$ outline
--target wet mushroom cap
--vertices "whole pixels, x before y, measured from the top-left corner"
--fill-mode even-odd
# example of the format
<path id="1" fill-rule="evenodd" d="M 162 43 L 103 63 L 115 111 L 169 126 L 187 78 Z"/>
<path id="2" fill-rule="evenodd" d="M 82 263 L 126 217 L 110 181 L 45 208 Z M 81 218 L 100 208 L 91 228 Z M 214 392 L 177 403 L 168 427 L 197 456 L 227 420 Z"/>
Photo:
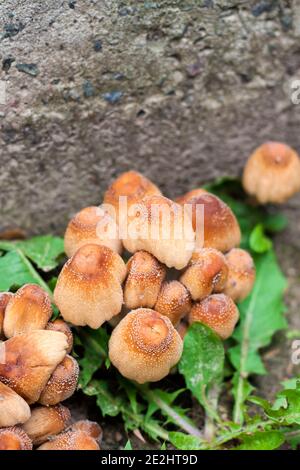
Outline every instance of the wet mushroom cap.
<path id="1" fill-rule="evenodd" d="M 112 216 L 101 207 L 92 206 L 83 209 L 73 217 L 73 218 L 69 223 L 64 236 L 65 251 L 68 257 L 73 256 L 79 248 L 87 244 L 97 244 L 106 246 L 120 254 L 122 251 L 122 244 L 119 238 L 118 227 Z"/>
<path id="2" fill-rule="evenodd" d="M 68 353 L 69 355 L 73 348 L 73 334 L 70 327 L 69 326 L 65 321 L 59 318 L 49 323 L 48 323 L 46 327 L 46 330 L 51 331 L 57 331 L 65 334 L 67 338 L 68 344 L 67 355 Z"/>
<path id="3" fill-rule="evenodd" d="M 99 450 L 100 448 L 96 440 L 85 432 L 78 430 L 69 430 L 58 435 L 54 437 L 47 442 L 41 445 L 37 450 L 92 450 Z"/>
<path id="4" fill-rule="evenodd" d="M 190 218 L 184 211 L 183 207 L 162 196 L 155 195 L 146 197 L 133 210 L 129 212 L 127 238 L 123 240 L 125 248 L 131 253 L 142 250 L 149 252 L 161 262 L 165 264 L 170 268 L 182 269 L 188 264 L 195 246 L 195 235 Z"/>
<path id="5" fill-rule="evenodd" d="M 125 317 L 113 331 L 109 343 L 109 356 L 112 363 L 124 377 L 135 381 L 139 383 L 151 382 L 160 380 L 167 375 L 172 367 L 177 364 L 181 356 L 183 347 L 181 338 L 168 318 L 151 309 L 140 308 L 129 313 Z"/>
<path id="6" fill-rule="evenodd" d="M 2 292 L 4 293 L 0 293 L 0 341 L 2 337 L 3 338 L 4 338 L 3 325 L 5 313 L 6 308 L 9 302 L 13 297 L 13 293 L 7 292 Z"/>
<path id="7" fill-rule="evenodd" d="M 124 288 L 124 298 L 125 304 L 128 309 L 135 309 L 141 307 L 145 307 L 152 308 L 156 301 L 163 281 L 166 275 L 166 268 L 151 254 L 145 251 L 138 251 L 130 258 L 127 264 L 127 273 L 128 273 Z"/>
<path id="8" fill-rule="evenodd" d="M 256 275 L 256 271 L 253 259 L 247 251 L 240 249 L 233 249 L 226 254 L 226 259 L 229 269 L 228 278 L 223 292 L 230 297 L 236 302 L 239 302 L 245 299 L 250 293 L 254 285 Z"/>
<path id="9" fill-rule="evenodd" d="M 192 305 L 192 301 L 189 292 L 184 285 L 180 282 L 176 280 L 166 281 L 163 284 L 156 303 L 154 309 L 161 314 L 169 318 L 173 325 L 176 326 L 180 320 L 184 317 L 190 312 Z"/>
<path id="10" fill-rule="evenodd" d="M 60 404 L 55 406 L 38 406 L 33 409 L 30 418 L 22 427 L 22 428 L 30 438 L 35 446 L 43 443 L 51 437 L 60 433 L 66 429 L 70 423 L 71 419 L 71 415 L 69 409 Z"/>
<path id="11" fill-rule="evenodd" d="M 52 315 L 52 311 L 51 300 L 48 294 L 40 286 L 33 284 L 26 284 L 17 291 L 11 299 L 6 308 L 3 326 L 5 337 L 10 338 L 16 335 L 27 333 L 31 331 L 44 329 Z"/>
<path id="12" fill-rule="evenodd" d="M 30 417 L 30 409 L 26 401 L 22 398 L 10 388 L 4 384 L 0 382 L 0 428 L 5 427 L 14 426 L 26 422 Z"/>
<path id="13" fill-rule="evenodd" d="M 270 141 L 265 143 L 256 149 L 247 162 L 243 174 L 243 185 L 246 192 L 256 198 L 259 203 L 283 203 L 297 192 L 300 191 L 300 160 L 298 155 L 295 150 L 283 143 Z"/>
<path id="14" fill-rule="evenodd" d="M 120 312 L 122 307 L 123 299 L 122 283 L 126 275 L 126 267 L 124 262 L 120 256 L 107 247 L 93 244 L 81 247 L 75 254 L 64 266 L 59 276 L 54 293 L 54 299 L 65 321 L 69 322 L 74 325 L 83 326 L 87 325 L 95 329 L 100 327 L 105 321 L 109 320 Z"/>
<path id="15" fill-rule="evenodd" d="M 3 450 L 32 450 L 32 442 L 27 434 L 18 426 L 10 427 L 0 429 L 0 451 Z"/>
<path id="16" fill-rule="evenodd" d="M 215 292 L 220 292 L 224 289 L 228 275 L 228 268 L 225 256 L 218 250 L 211 248 L 203 248 L 194 252 L 188 266 L 181 276 L 180 280 L 190 292 L 193 300 L 200 300 Z"/>
<path id="17" fill-rule="evenodd" d="M 190 324 L 198 321 L 207 325 L 219 335 L 221 339 L 225 340 L 231 336 L 239 317 L 239 311 L 231 298 L 223 294 L 214 294 L 195 304 L 194 305 L 190 313 L 189 320 Z"/>

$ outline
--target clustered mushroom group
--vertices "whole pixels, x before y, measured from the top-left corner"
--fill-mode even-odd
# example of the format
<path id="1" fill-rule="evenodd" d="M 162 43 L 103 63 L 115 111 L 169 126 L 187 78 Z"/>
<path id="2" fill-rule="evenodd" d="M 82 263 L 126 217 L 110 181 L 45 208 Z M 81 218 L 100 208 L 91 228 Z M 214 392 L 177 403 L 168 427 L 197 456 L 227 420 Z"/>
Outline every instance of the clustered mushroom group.
<path id="1" fill-rule="evenodd" d="M 188 324 L 199 322 L 208 325 L 223 341 L 231 336 L 240 316 L 236 303 L 246 298 L 252 290 L 255 279 L 255 266 L 250 254 L 239 247 L 241 240 L 241 231 L 236 218 L 229 206 L 216 196 L 201 188 L 193 190 L 174 201 L 162 195 L 157 186 L 137 172 L 129 171 L 116 179 L 106 192 L 102 206 L 84 208 L 69 222 L 65 235 L 65 251 L 69 259 L 60 273 L 54 293 L 54 301 L 63 318 L 49 323 L 52 314 L 50 298 L 37 286 L 24 286 L 15 294 L 5 293 L 0 296 L 0 334 L 5 336 L 6 359 L 0 366 L 0 449 L 6 447 L 10 441 L 18 448 L 31 448 L 32 443 L 42 449 L 98 448 L 101 431 L 95 423 L 81 422 L 69 427 L 69 411 L 59 403 L 69 397 L 75 390 L 78 376 L 78 364 L 69 354 L 72 347 L 72 334 L 66 322 L 78 326 L 89 326 L 97 330 L 107 320 L 113 328 L 109 343 L 109 359 L 123 376 L 139 383 L 158 381 L 165 377 L 180 359 L 183 348 L 183 338 Z M 243 182 L 245 190 L 259 202 L 281 203 L 300 189 L 300 160 L 296 153 L 284 144 L 269 142 L 258 148 L 250 158 L 244 171 Z M 126 264 L 121 256 L 124 250 L 131 255 Z M 198 207 L 202 208 L 202 223 L 197 219 Z M 185 218 L 184 205 L 190 208 L 189 216 Z M 179 238 L 175 234 L 175 225 L 181 229 Z M 135 227 L 134 237 L 128 229 L 130 225 Z M 162 214 L 169 214 L 167 225 Z M 159 210 L 153 216 L 153 207 Z M 126 198 L 126 208 L 121 204 Z M 151 236 L 153 228 L 157 236 Z M 165 234 L 165 224 L 169 231 Z"/>

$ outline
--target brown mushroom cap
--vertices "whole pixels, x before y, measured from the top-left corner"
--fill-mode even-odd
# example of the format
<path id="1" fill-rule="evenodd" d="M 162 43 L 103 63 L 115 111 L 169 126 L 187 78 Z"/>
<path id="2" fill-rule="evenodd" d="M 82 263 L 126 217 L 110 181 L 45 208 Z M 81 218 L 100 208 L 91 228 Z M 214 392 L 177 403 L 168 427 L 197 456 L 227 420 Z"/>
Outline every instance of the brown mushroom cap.
<path id="1" fill-rule="evenodd" d="M 41 445 L 37 450 L 92 450 L 99 450 L 100 448 L 98 444 L 94 438 L 90 436 L 85 432 L 77 430 L 71 430 L 62 433 L 54 437 L 47 442 Z"/>
<path id="2" fill-rule="evenodd" d="M 6 307 L 3 327 L 5 336 L 9 338 L 19 334 L 27 333 L 34 330 L 44 329 L 52 314 L 51 300 L 49 296 L 40 286 L 32 284 L 27 284 L 20 288 L 11 299 Z"/>
<path id="3" fill-rule="evenodd" d="M 177 330 L 182 340 L 184 340 L 184 338 L 187 332 L 188 328 L 188 324 L 185 322 L 187 321 L 181 320 L 177 327 Z"/>
<path id="4" fill-rule="evenodd" d="M 223 340 L 229 338 L 232 334 L 239 317 L 239 311 L 231 298 L 223 294 L 214 294 L 195 304 L 194 305 L 190 313 L 189 319 L 190 323 L 199 322 L 204 323 L 217 333 Z"/>
<path id="5" fill-rule="evenodd" d="M 13 297 L 13 294 L 9 292 L 4 292 L 0 293 L 0 339 L 3 338 L 4 338 L 3 326 L 5 311 L 7 306 L 9 302 Z"/>
<path id="6" fill-rule="evenodd" d="M 253 259 L 247 251 L 240 249 L 233 249 L 226 254 L 226 259 L 229 269 L 228 278 L 223 292 L 230 297 L 236 302 L 239 302 L 245 299 L 250 293 L 253 287 L 255 281 L 256 271 Z"/>
<path id="7" fill-rule="evenodd" d="M 93 244 L 81 247 L 75 254 L 64 266 L 59 276 L 54 293 L 54 300 L 65 320 L 75 325 L 83 326 L 87 325 L 95 329 L 100 327 L 105 321 L 109 320 L 120 312 L 122 307 L 123 299 L 122 283 L 126 275 L 126 267 L 124 262 L 120 256 L 107 247 Z"/>
<path id="8" fill-rule="evenodd" d="M 195 191 L 181 197 L 179 200 L 182 205 L 188 204 L 192 209 L 192 217 L 193 227 L 196 232 L 196 244 L 197 248 L 214 248 L 222 252 L 227 252 L 232 248 L 239 245 L 241 240 L 241 231 L 237 220 L 229 206 L 216 196 L 201 189 L 197 192 Z M 198 216 L 203 212 L 203 220 Z"/>
<path id="9" fill-rule="evenodd" d="M 49 323 L 48 323 L 46 327 L 46 330 L 51 331 L 57 331 L 65 334 L 67 338 L 68 344 L 67 354 L 68 354 L 72 351 L 73 347 L 73 334 L 70 327 L 68 325 L 65 321 L 59 318 Z"/>
<path id="10" fill-rule="evenodd" d="M 77 362 L 74 358 L 70 356 L 66 356 L 62 362 L 56 367 L 44 389 L 41 394 L 39 401 L 42 405 L 55 405 L 69 398 L 73 395 L 76 390 L 78 382 L 79 374 L 79 366 Z"/>
<path id="11" fill-rule="evenodd" d="M 184 204 L 189 204 L 192 199 L 199 197 L 199 196 L 204 194 L 208 192 L 205 189 L 201 188 L 196 188 L 198 189 L 194 189 L 176 198 L 175 201 L 179 204 L 183 205 Z"/>
<path id="12" fill-rule="evenodd" d="M 169 318 L 173 325 L 177 325 L 179 321 L 189 313 L 191 309 L 192 305 L 191 297 L 188 290 L 186 288 L 182 283 L 176 280 L 171 281 L 165 281 L 163 284 L 156 303 L 154 309 L 161 314 Z"/>
<path id="13" fill-rule="evenodd" d="M 109 356 L 112 363 L 124 377 L 135 381 L 139 383 L 152 382 L 158 381 L 167 375 L 172 367 L 177 364 L 181 356 L 183 347 L 181 338 L 168 318 L 153 310 L 140 308 L 129 313 L 125 317 L 113 331 L 109 343 Z"/>
<path id="14" fill-rule="evenodd" d="M 92 206 L 83 209 L 78 213 L 74 217 L 69 223 L 64 237 L 65 251 L 68 257 L 73 256 L 79 248 L 87 244 L 97 244 L 106 246 L 120 254 L 122 251 L 122 244 L 119 238 L 118 227 L 113 217 L 101 207 Z"/>
<path id="15" fill-rule="evenodd" d="M 130 258 L 127 264 L 127 272 L 128 274 L 124 288 L 124 298 L 125 304 L 128 309 L 135 309 L 141 307 L 147 307 L 152 308 L 156 301 L 163 281 L 166 275 L 166 268 L 152 255 L 144 251 L 138 251 Z"/>
<path id="16" fill-rule="evenodd" d="M 58 434 L 65 430 L 71 422 L 71 415 L 69 409 L 60 404 L 55 406 L 41 406 L 35 407 L 32 411 L 30 419 L 22 426 L 22 428 L 30 438 L 35 446 L 43 443 L 48 440 L 48 438 Z"/>
<path id="17" fill-rule="evenodd" d="M 0 382 L 0 428 L 5 427 L 13 426 L 26 422 L 30 417 L 30 409 L 28 405 L 23 398 L 22 398 L 10 388 L 4 384 Z"/>
<path id="18" fill-rule="evenodd" d="M 266 142 L 255 150 L 246 164 L 243 175 L 243 185 L 246 192 L 256 198 L 261 203 L 283 203 L 293 195 L 300 190 L 300 160 L 297 152 L 287 145 L 279 142 Z"/>
<path id="19" fill-rule="evenodd" d="M 37 330 L 26 334 L 16 336 L 4 342 L 5 352 L 5 363 L 0 363 L 0 381 L 6 384 L 30 404 L 34 403 L 38 400 L 50 377 L 57 366 L 65 357 L 67 348 L 67 340 L 65 335 L 59 332 L 41 330 Z"/>
<path id="20" fill-rule="evenodd" d="M 200 300 L 215 292 L 220 292 L 224 289 L 228 275 L 228 268 L 225 256 L 218 250 L 211 248 L 203 248 L 194 252 L 188 266 L 180 278 L 181 281 L 189 291 L 194 301 Z"/>
<path id="21" fill-rule="evenodd" d="M 87 434 L 91 437 L 93 438 L 100 444 L 102 440 L 103 434 L 103 433 L 102 429 L 98 423 L 87 420 L 82 420 L 75 422 L 71 427 L 72 430 L 85 432 Z"/>
<path id="22" fill-rule="evenodd" d="M 3 450 L 32 450 L 32 442 L 28 436 L 20 427 L 15 426 L 13 427 L 9 427 L 0 429 L 0 451 Z"/>
<path id="23" fill-rule="evenodd" d="M 153 255 L 160 261 L 170 267 L 181 269 L 187 265 L 195 246 L 195 235 L 189 215 L 185 213 L 181 206 L 162 196 L 155 195 L 144 198 L 141 203 L 134 207 L 128 218 L 128 227 L 127 238 L 123 240 L 124 245 L 127 250 L 132 253 L 141 250 L 147 251 Z"/>

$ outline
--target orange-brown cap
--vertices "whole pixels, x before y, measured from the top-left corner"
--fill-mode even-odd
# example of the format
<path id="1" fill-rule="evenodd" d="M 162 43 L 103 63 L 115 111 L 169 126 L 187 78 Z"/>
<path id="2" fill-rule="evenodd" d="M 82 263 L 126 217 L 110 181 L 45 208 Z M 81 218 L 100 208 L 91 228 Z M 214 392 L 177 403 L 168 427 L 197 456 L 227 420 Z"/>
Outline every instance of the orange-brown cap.
<path id="1" fill-rule="evenodd" d="M 177 364 L 181 356 L 183 347 L 181 338 L 168 318 L 151 309 L 140 308 L 129 313 L 125 317 L 113 331 L 109 343 L 109 356 L 112 363 L 124 377 L 140 383 L 159 381 L 167 375 L 172 367 Z"/>
<path id="2" fill-rule="evenodd" d="M 3 427 L 13 426 L 26 422 L 30 417 L 30 409 L 28 405 L 23 398 L 22 398 L 10 388 L 4 384 L 0 382 L 0 428 Z"/>
<path id="3" fill-rule="evenodd" d="M 189 291 L 194 301 L 200 300 L 215 292 L 220 292 L 224 289 L 228 275 L 228 268 L 225 256 L 218 250 L 211 248 L 205 248 L 195 251 L 187 268 L 181 276 L 180 280 L 186 287 Z"/>
<path id="4" fill-rule="evenodd" d="M 196 232 L 196 244 L 197 248 L 214 248 L 220 251 L 225 252 L 240 244 L 241 234 L 240 228 L 236 218 L 229 206 L 216 196 L 203 190 L 191 192 L 183 196 L 178 200 L 186 207 L 191 208 L 193 227 Z"/>
<path id="5" fill-rule="evenodd" d="M 199 322 L 204 323 L 217 333 L 224 340 L 230 337 L 232 334 L 239 317 L 239 311 L 231 298 L 223 294 L 214 294 L 195 304 L 192 308 L 189 318 L 190 323 Z"/>
<path id="6" fill-rule="evenodd" d="M 58 434 L 65 430 L 69 426 L 71 419 L 71 415 L 69 409 L 60 404 L 55 406 L 38 406 L 32 409 L 31 416 L 30 418 L 22 427 L 32 441 L 35 446 L 43 443 L 48 440 L 48 438 Z"/>
<path id="7" fill-rule="evenodd" d="M 68 347 L 67 352 L 68 354 L 72 351 L 73 347 L 73 334 L 70 327 L 69 326 L 65 321 L 59 318 L 55 320 L 48 323 L 46 327 L 46 330 L 55 331 L 57 331 L 65 334 L 67 338 L 68 343 Z"/>
<path id="8" fill-rule="evenodd" d="M 70 356 L 66 356 L 62 362 L 56 367 L 44 389 L 41 394 L 39 401 L 44 406 L 55 405 L 71 397 L 74 393 L 77 387 L 79 375 L 79 366 L 77 362 L 74 358 Z"/>
<path id="9" fill-rule="evenodd" d="M 101 245 L 90 244 L 82 247 L 68 261 L 64 266 L 59 276 L 54 293 L 54 300 L 65 320 L 75 325 L 83 326 L 87 325 L 95 329 L 100 327 L 105 321 L 109 320 L 120 312 L 122 307 L 123 299 L 122 283 L 126 275 L 126 265 L 120 256 L 109 248 Z"/>
<path id="10" fill-rule="evenodd" d="M 189 313 L 191 309 L 192 305 L 191 297 L 188 291 L 184 285 L 180 282 L 176 280 L 166 281 L 163 283 L 156 303 L 154 309 L 161 314 L 169 318 L 173 325 L 177 325 L 179 321 Z"/>
<path id="11" fill-rule="evenodd" d="M 145 251 L 138 251 L 130 258 L 127 264 L 127 277 L 124 289 L 124 299 L 126 307 L 131 310 L 141 307 L 147 307 L 152 308 L 156 301 L 163 281 L 166 275 L 166 268 L 151 254 Z"/>
<path id="12" fill-rule="evenodd" d="M 153 255 L 161 262 L 165 264 L 169 267 L 174 267 L 177 269 L 182 269 L 188 264 L 195 246 L 195 235 L 190 217 L 183 209 L 180 205 L 163 196 L 155 195 L 144 198 L 137 206 L 132 207 L 133 211 L 129 214 L 128 221 L 128 225 L 127 238 L 123 240 L 124 245 L 127 250 L 132 253 L 141 250 L 147 251 Z"/>
<path id="13" fill-rule="evenodd" d="M 0 429 L 0 451 L 3 450 L 32 450 L 32 442 L 27 434 L 18 426 L 10 427 Z"/>
<path id="14" fill-rule="evenodd" d="M 26 334 L 15 336 L 4 342 L 5 354 L 5 360 L 3 364 L 0 360 L 0 381 L 4 383 L 10 387 L 30 404 L 34 403 L 38 400 L 50 377 L 57 366 L 65 357 L 67 348 L 67 341 L 66 336 L 62 333 L 53 331 L 37 330 Z"/>
<path id="15" fill-rule="evenodd" d="M 6 308 L 10 300 L 12 299 L 13 295 L 12 293 L 8 292 L 4 292 L 0 293 L 0 339 L 4 339 L 3 325 L 5 313 Z"/>
<path id="16" fill-rule="evenodd" d="M 39 447 L 37 450 L 61 450 L 59 451 L 68 450 L 99 450 L 100 448 L 96 440 L 85 432 L 77 430 L 72 430 L 61 433 L 50 439 Z"/>
<path id="17" fill-rule="evenodd" d="M 73 218 L 69 223 L 64 237 L 65 251 L 68 257 L 73 256 L 79 248 L 87 244 L 97 244 L 106 246 L 120 254 L 122 251 L 122 243 L 119 238 L 118 227 L 114 218 L 106 211 L 100 207 L 92 206 L 83 209 L 73 217 Z"/>
<path id="18" fill-rule="evenodd" d="M 253 287 L 255 281 L 256 273 L 254 262 L 251 256 L 247 251 L 240 249 L 233 249 L 226 254 L 226 259 L 229 269 L 228 278 L 223 292 L 230 297 L 236 302 L 239 302 L 245 299 L 250 293 Z"/>
<path id="19" fill-rule="evenodd" d="M 204 193 L 208 193 L 207 192 L 205 189 L 201 188 L 196 188 L 198 189 L 194 189 L 176 198 L 175 201 L 179 204 L 183 205 L 184 204 L 189 204 L 191 200 L 198 197 Z"/>
<path id="20" fill-rule="evenodd" d="M 183 341 L 188 329 L 188 325 L 185 320 L 181 320 L 177 327 L 177 330 L 179 334 Z"/>
<path id="21" fill-rule="evenodd" d="M 255 150 L 248 160 L 244 169 L 243 178 L 243 185 L 246 192 L 251 195 L 256 197 L 257 201 L 261 203 L 283 203 L 293 195 L 300 190 L 300 160 L 298 155 L 295 150 L 283 143 L 277 142 L 266 142 Z"/>
<path id="22" fill-rule="evenodd" d="M 51 300 L 49 296 L 40 286 L 32 284 L 27 284 L 20 288 L 14 296 L 10 300 L 6 308 L 3 326 L 5 336 L 9 338 L 16 335 L 31 332 L 29 331 L 44 329 L 52 314 Z"/>
<path id="23" fill-rule="evenodd" d="M 98 423 L 87 420 L 81 420 L 76 422 L 71 426 L 72 431 L 73 430 L 80 431 L 84 432 L 94 439 L 100 444 L 101 444 L 102 439 L 103 435 L 103 431 L 101 427 Z"/>

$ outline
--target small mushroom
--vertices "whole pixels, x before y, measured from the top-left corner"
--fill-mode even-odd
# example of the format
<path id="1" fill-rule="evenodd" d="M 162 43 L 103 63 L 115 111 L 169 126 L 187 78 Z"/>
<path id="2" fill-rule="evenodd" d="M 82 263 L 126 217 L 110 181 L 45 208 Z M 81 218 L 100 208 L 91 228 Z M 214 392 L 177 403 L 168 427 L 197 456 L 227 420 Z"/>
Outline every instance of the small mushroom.
<path id="1" fill-rule="evenodd" d="M 28 284 L 21 287 L 11 299 L 6 308 L 3 326 L 5 337 L 10 338 L 16 335 L 27 333 L 34 330 L 40 330 L 45 328 L 47 323 L 51 317 L 52 313 L 51 301 L 49 296 L 40 286 L 32 284 Z"/>
<path id="2" fill-rule="evenodd" d="M 123 299 L 122 283 L 126 275 L 126 267 L 124 262 L 120 256 L 107 247 L 99 245 L 92 244 L 81 247 L 75 254 L 64 266 L 59 276 L 54 293 L 55 302 L 65 320 L 75 325 L 83 326 L 87 325 L 95 329 L 99 328 L 105 321 L 109 320 L 120 312 L 122 307 Z"/>
<path id="3" fill-rule="evenodd" d="M 51 331 L 57 331 L 65 334 L 67 338 L 68 344 L 67 354 L 70 354 L 73 348 L 73 335 L 71 329 L 65 321 L 59 318 L 49 323 L 48 323 L 46 327 L 46 330 Z"/>
<path id="4" fill-rule="evenodd" d="M 30 417 L 30 409 L 26 401 L 6 385 L 0 382 L 0 428 L 5 427 L 13 426 L 26 422 Z"/>
<path id="5" fill-rule="evenodd" d="M 56 367 L 44 389 L 41 394 L 39 401 L 42 405 L 55 405 L 69 398 L 73 395 L 76 390 L 78 382 L 79 374 L 79 367 L 77 362 L 74 358 L 70 356 L 66 356 L 62 362 Z"/>
<path id="6" fill-rule="evenodd" d="M 0 450 L 7 450 L 5 451 L 14 450 L 32 450 L 32 442 L 29 437 L 20 427 L 15 426 L 13 427 L 9 427 L 0 429 Z"/>
<path id="7" fill-rule="evenodd" d="M 194 301 L 200 300 L 210 295 L 214 292 L 220 292 L 224 289 L 228 275 L 228 268 L 225 256 L 218 250 L 211 248 L 203 248 L 194 252 L 188 266 L 180 278 L 180 282 L 188 289 Z"/>
<path id="8" fill-rule="evenodd" d="M 134 207 L 134 211 L 129 213 L 128 224 L 127 238 L 123 240 L 125 248 L 131 253 L 141 250 L 147 251 L 153 255 L 161 262 L 165 264 L 169 267 L 174 267 L 177 269 L 183 269 L 188 263 L 194 250 L 195 242 L 195 235 L 189 215 L 185 212 L 181 206 L 162 196 L 155 195 L 144 198 L 141 203 Z"/>
<path id="9" fill-rule="evenodd" d="M 214 248 L 222 252 L 226 252 L 240 244 L 241 238 L 241 231 L 237 220 L 229 206 L 216 196 L 201 189 L 188 193 L 177 200 L 184 206 L 191 207 L 193 227 L 196 232 L 196 248 Z"/>
<path id="10" fill-rule="evenodd" d="M 210 327 L 220 338 L 224 340 L 230 337 L 232 334 L 239 317 L 239 311 L 231 298 L 223 294 L 214 294 L 195 304 L 194 305 L 190 313 L 189 319 L 190 323 L 199 322 L 203 323 Z"/>
<path id="11" fill-rule="evenodd" d="M 256 198 L 259 203 L 283 203 L 297 192 L 300 191 L 300 160 L 297 152 L 287 145 L 279 142 L 266 142 L 255 150 L 248 160 L 244 169 L 243 178 L 243 185 L 246 192 Z"/>
<path id="12" fill-rule="evenodd" d="M 40 446 L 37 450 L 61 450 L 59 451 L 68 450 L 100 450 L 99 445 L 96 440 L 85 432 L 78 430 L 70 430 L 57 435 Z"/>
<path id="13" fill-rule="evenodd" d="M 38 406 L 33 409 L 30 418 L 22 427 L 32 441 L 35 446 L 40 445 L 48 440 L 49 438 L 58 434 L 65 430 L 69 426 L 71 419 L 71 415 L 69 409 L 60 404 L 55 406 Z"/>
<path id="14" fill-rule="evenodd" d="M 125 304 L 128 309 L 135 309 L 141 307 L 147 307 L 152 308 L 156 302 L 163 281 L 166 275 L 166 268 L 152 255 L 144 251 L 138 251 L 130 258 L 127 264 L 127 277 L 124 289 L 124 298 Z"/>
<path id="15" fill-rule="evenodd" d="M 122 243 L 119 238 L 119 234 L 118 227 L 114 218 L 106 211 L 100 207 L 92 206 L 83 209 L 78 213 L 74 217 L 69 223 L 64 237 L 65 251 L 68 257 L 72 257 L 79 248 L 87 244 L 97 244 L 106 246 L 120 254 L 122 251 Z"/>
<path id="16" fill-rule="evenodd" d="M 244 250 L 235 248 L 230 251 L 226 254 L 226 259 L 229 269 L 228 278 L 223 292 L 230 297 L 236 302 L 239 302 L 245 299 L 250 293 L 254 285 L 256 273 L 254 262 L 250 254 Z"/>
<path id="17" fill-rule="evenodd" d="M 10 300 L 12 299 L 13 295 L 12 293 L 8 292 L 2 292 L 4 293 L 0 293 L 0 340 L 4 338 L 3 325 L 6 308 Z"/>
<path id="18" fill-rule="evenodd" d="M 167 375 L 172 367 L 177 364 L 181 356 L 183 346 L 182 341 L 179 335 L 168 318 L 151 309 L 140 308 L 127 314 L 126 316 L 113 331 L 109 343 L 109 357 L 112 363 L 124 377 L 140 383 L 159 381 Z"/>
<path id="19" fill-rule="evenodd" d="M 169 318 L 169 319 L 175 327 L 182 318 L 186 316 L 190 312 L 192 305 L 191 297 L 188 290 L 186 288 L 182 283 L 176 280 L 166 281 L 163 284 L 156 303 L 154 309 L 161 314 Z"/>
<path id="20" fill-rule="evenodd" d="M 71 427 L 72 430 L 85 432 L 85 433 L 96 440 L 98 444 L 101 444 L 102 439 L 103 435 L 103 431 L 99 424 L 98 423 L 87 420 L 80 420 L 73 424 Z"/>
<path id="21" fill-rule="evenodd" d="M 5 351 L 5 359 L 4 363 L 0 363 L 0 381 L 7 385 L 23 398 L 30 404 L 34 403 L 38 400 L 52 373 L 65 356 L 66 352 L 68 346 L 66 336 L 60 332 L 40 330 L 36 330 L 26 334 L 14 336 L 3 343 Z"/>

